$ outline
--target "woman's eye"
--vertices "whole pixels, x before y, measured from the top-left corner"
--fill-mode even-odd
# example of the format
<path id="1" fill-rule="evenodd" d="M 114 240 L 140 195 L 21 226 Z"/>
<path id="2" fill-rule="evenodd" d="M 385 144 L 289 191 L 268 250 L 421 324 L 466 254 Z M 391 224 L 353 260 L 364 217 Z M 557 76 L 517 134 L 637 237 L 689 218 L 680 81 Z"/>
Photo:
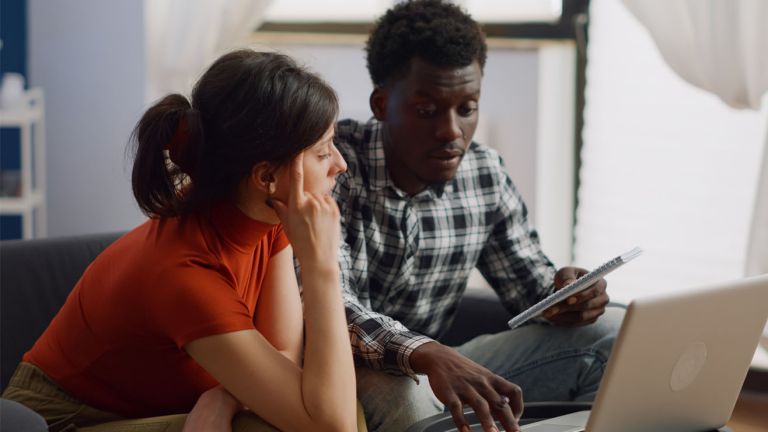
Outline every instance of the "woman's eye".
<path id="1" fill-rule="evenodd" d="M 321 160 L 325 160 L 331 157 L 333 155 L 330 153 L 320 154 L 319 156 Z"/>

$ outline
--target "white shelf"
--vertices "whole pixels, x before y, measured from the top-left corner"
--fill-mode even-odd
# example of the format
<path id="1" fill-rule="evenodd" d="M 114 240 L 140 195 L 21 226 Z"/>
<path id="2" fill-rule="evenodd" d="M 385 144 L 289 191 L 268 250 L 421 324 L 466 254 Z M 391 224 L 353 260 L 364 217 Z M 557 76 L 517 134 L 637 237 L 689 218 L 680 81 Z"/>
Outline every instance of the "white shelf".
<path id="1" fill-rule="evenodd" d="M 19 215 L 22 219 L 22 237 L 26 239 L 36 237 L 44 237 L 47 231 L 46 222 L 45 169 L 45 139 L 44 116 L 44 101 L 42 89 L 34 88 L 25 92 L 22 101 L 17 109 L 0 110 L 0 127 L 9 128 L 19 128 L 20 132 L 20 196 L 8 197 L 0 197 L 0 215 Z"/>
<path id="2" fill-rule="evenodd" d="M 31 193 L 29 198 L 13 197 L 0 197 L 0 213 L 5 214 L 20 214 L 32 207 L 37 207 L 43 203 L 44 195 L 39 191 L 35 191 Z"/>

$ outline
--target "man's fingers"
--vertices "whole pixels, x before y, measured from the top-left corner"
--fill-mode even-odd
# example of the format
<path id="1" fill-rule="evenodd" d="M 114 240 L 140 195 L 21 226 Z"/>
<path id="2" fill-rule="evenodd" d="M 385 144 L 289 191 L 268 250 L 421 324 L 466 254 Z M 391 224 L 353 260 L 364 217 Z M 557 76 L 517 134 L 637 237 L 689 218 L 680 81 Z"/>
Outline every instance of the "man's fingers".
<path id="1" fill-rule="evenodd" d="M 517 417 L 514 406 L 517 407 L 520 402 L 519 393 L 511 392 L 512 398 L 502 392 L 491 388 L 489 393 L 485 395 L 486 400 L 494 417 L 501 423 L 505 431 L 518 431 Z"/>
<path id="2" fill-rule="evenodd" d="M 544 318 L 551 319 L 556 316 L 556 315 L 571 311 L 575 311 L 587 309 L 585 305 L 604 293 L 595 287 L 594 288 L 590 288 L 576 295 L 567 298 L 543 311 Z"/>
<path id="3" fill-rule="evenodd" d="M 578 278 L 577 273 L 577 268 L 573 267 L 564 267 L 557 271 L 555 275 L 555 284 L 557 288 L 561 288 L 571 283 Z"/>
<path id="4" fill-rule="evenodd" d="M 555 285 L 558 289 L 566 286 L 573 282 L 580 277 L 588 273 L 586 269 L 575 267 L 563 267 L 556 272 L 554 280 Z"/>
<path id="5" fill-rule="evenodd" d="M 494 386 L 498 395 L 505 397 L 508 406 L 516 421 L 520 419 L 522 415 L 524 406 L 522 389 L 518 386 L 500 377 L 499 377 Z"/>
<path id="6" fill-rule="evenodd" d="M 586 302 L 590 300 L 598 297 L 604 294 L 606 285 L 605 281 L 601 279 L 589 288 L 566 299 L 565 303 L 568 305 L 575 305 Z"/>
<path id="7" fill-rule="evenodd" d="M 464 416 L 463 409 L 463 405 L 458 397 L 454 397 L 449 400 L 445 402 L 445 406 L 450 412 L 454 422 L 457 428 L 460 432 L 469 432 L 470 430 L 469 425 Z"/>
<path id="8" fill-rule="evenodd" d="M 465 401 L 471 406 L 475 413 L 478 420 L 481 424 L 485 432 L 493 432 L 498 430 L 495 425 L 495 422 L 491 414 L 489 403 L 485 398 L 475 391 L 471 391 L 466 397 Z M 497 394 L 495 398 L 499 398 Z"/>
<path id="9" fill-rule="evenodd" d="M 499 421 L 506 432 L 516 432 L 520 431 L 516 417 L 508 402 L 506 402 L 507 396 L 502 396 L 503 400 L 495 404 L 492 409 L 495 417 Z"/>
<path id="10" fill-rule="evenodd" d="M 592 324 L 605 312 L 605 308 L 601 309 L 594 309 L 583 311 L 575 311 L 563 312 L 548 319 L 556 325 L 567 326 L 578 326 Z"/>
<path id="11" fill-rule="evenodd" d="M 604 293 L 596 297 L 590 299 L 586 301 L 581 304 L 581 310 L 604 309 L 608 304 L 610 300 L 609 296 Z"/>

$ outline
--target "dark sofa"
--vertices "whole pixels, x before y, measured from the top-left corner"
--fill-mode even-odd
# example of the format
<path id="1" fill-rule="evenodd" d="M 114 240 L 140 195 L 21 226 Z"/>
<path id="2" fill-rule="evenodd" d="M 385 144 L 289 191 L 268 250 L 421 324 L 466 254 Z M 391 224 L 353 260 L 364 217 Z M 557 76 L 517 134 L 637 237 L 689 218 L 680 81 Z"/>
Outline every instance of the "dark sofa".
<path id="1" fill-rule="evenodd" d="M 121 232 L 80 236 L 34 240 L 0 241 L 0 391 L 5 387 L 21 358 L 43 331 L 64 302 L 71 289 L 89 264 L 100 252 L 121 235 Z M 452 345 L 459 344 L 478 334 L 494 332 L 504 328 L 508 314 L 492 293 L 470 291 L 461 304 L 459 315 L 452 328 L 443 336 L 442 341 Z"/>
<path id="2" fill-rule="evenodd" d="M 70 291 L 86 268 L 98 254 L 123 233 L 107 233 L 81 236 L 31 240 L 0 241 L 0 392 L 4 389 L 23 355 L 45 329 L 66 299 Z M 470 290 L 464 297 L 460 305 L 456 321 L 440 339 L 445 344 L 458 345 L 479 334 L 492 333 L 505 329 L 509 315 L 493 293 L 479 290 Z M 552 416 L 583 409 L 589 409 L 590 405 L 585 403 L 526 403 L 526 417 L 530 420 Z M 32 430 L 27 427 L 15 428 L 6 423 L 14 420 L 18 424 L 39 419 L 30 419 L 19 416 L 12 419 L 6 416 L 0 423 L 1 430 Z M 467 409 L 467 419 L 473 414 Z M 432 430 L 425 426 L 424 430 Z"/>

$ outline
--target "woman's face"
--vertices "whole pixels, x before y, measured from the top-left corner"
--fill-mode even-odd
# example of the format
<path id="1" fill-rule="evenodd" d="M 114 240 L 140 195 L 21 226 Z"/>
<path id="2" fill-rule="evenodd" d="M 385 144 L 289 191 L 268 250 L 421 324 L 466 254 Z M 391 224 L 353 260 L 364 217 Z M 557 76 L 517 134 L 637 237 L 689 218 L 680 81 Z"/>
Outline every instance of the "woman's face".
<path id="1" fill-rule="evenodd" d="M 303 151 L 304 191 L 319 195 L 330 195 L 335 183 L 336 176 L 345 171 L 347 167 L 346 163 L 333 142 L 334 126 L 331 126 L 319 141 Z M 291 179 L 290 172 L 290 164 L 286 164 L 279 172 L 274 196 L 279 199 L 287 199 Z"/>

